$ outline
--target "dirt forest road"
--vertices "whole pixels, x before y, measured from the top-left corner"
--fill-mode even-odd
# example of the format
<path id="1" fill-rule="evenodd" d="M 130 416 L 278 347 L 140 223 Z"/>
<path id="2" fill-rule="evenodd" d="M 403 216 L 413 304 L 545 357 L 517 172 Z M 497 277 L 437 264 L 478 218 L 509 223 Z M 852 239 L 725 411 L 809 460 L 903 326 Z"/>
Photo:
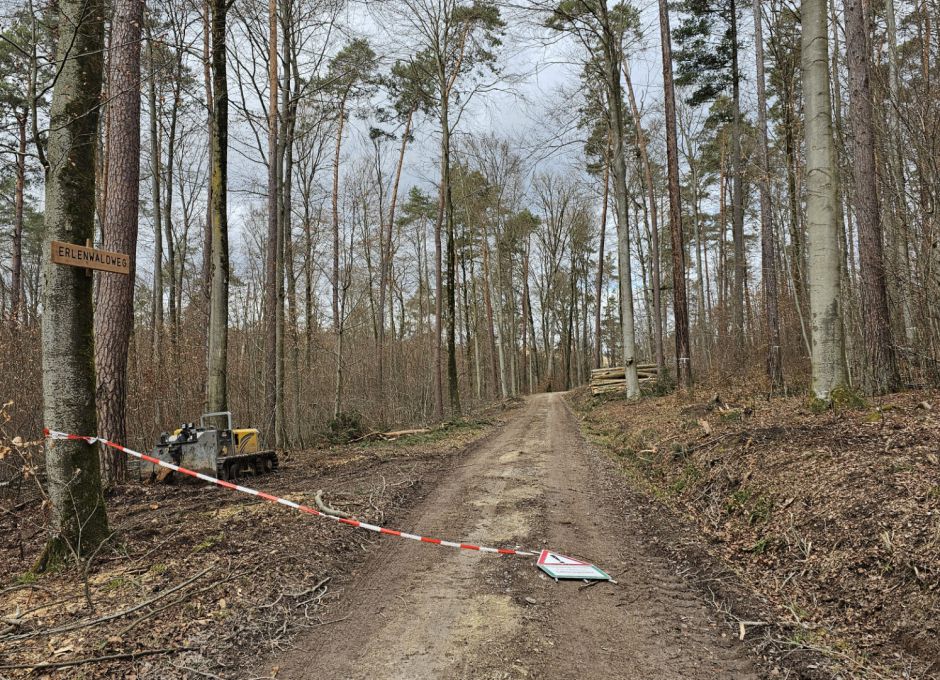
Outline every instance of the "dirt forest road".
<path id="1" fill-rule="evenodd" d="M 535 568 L 533 559 L 475 553 L 387 538 L 345 587 L 345 597 L 330 611 L 333 622 L 298 640 L 294 649 L 272 662 L 278 666 L 277 678 L 642 678 L 723 679 L 761 677 L 729 627 L 692 587 L 677 574 L 674 566 L 634 534 L 642 517 L 624 505 L 608 463 L 582 439 L 576 418 L 561 395 L 535 395 L 505 426 L 465 453 L 401 528 L 432 536 L 494 546 L 546 547 L 592 561 L 611 573 L 620 585 L 601 583 L 585 588 L 581 581 L 554 582 Z"/>

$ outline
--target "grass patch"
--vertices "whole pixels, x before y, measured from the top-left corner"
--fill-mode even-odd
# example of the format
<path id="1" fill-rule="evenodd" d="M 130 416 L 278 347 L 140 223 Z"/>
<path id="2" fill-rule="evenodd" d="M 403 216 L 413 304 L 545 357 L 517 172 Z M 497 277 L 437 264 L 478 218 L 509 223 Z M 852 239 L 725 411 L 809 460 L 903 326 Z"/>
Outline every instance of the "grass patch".
<path id="1" fill-rule="evenodd" d="M 670 486 L 670 491 L 675 495 L 680 495 L 688 488 L 692 486 L 701 478 L 702 474 L 698 467 L 691 463 L 687 463 L 683 469 L 682 473 Z"/>
<path id="2" fill-rule="evenodd" d="M 191 552 L 191 554 L 196 554 L 210 549 L 224 540 L 224 532 L 222 532 L 212 537 L 208 538 L 194 547 Z"/>
<path id="3" fill-rule="evenodd" d="M 37 573 L 32 571 L 28 571 L 17 576 L 14 581 L 16 585 L 28 585 L 36 583 L 38 581 L 38 577 Z"/>

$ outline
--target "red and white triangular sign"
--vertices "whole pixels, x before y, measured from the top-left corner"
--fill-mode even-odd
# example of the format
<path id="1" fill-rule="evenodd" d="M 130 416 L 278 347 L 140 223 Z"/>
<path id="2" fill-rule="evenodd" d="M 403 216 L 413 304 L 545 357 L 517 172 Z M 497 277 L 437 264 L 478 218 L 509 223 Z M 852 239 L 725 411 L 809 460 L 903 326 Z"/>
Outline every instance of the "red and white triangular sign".
<path id="1" fill-rule="evenodd" d="M 542 550 L 536 565 L 550 576 L 556 579 L 601 580 L 611 580 L 610 576 L 604 571 L 592 564 L 564 555 L 547 550 Z"/>
<path id="2" fill-rule="evenodd" d="M 546 550 L 542 550 L 537 563 L 538 566 L 547 565 L 555 566 L 556 565 L 574 565 L 589 566 L 591 564 L 568 556 Z"/>

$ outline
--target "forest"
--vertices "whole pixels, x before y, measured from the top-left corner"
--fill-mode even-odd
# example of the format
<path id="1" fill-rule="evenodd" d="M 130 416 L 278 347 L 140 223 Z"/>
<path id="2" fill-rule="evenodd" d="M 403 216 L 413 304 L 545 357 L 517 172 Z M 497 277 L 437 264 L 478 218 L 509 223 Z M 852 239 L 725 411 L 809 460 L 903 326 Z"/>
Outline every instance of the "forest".
<path id="1" fill-rule="evenodd" d="M 932 0 L 665 0 L 646 2 L 594 0 L 164 0 L 0 0 L 0 494 L 11 497 L 11 517 L 25 505 L 9 490 L 38 475 L 45 495 L 42 545 L 31 556 L 40 572 L 67 556 L 92 562 L 110 533 L 106 509 L 141 475 L 121 452 L 83 440 L 41 443 L 49 430 L 94 437 L 148 452 L 161 435 L 206 413 L 231 411 L 237 425 L 258 428 L 264 446 L 283 455 L 392 434 L 459 428 L 495 408 L 515 409 L 532 395 L 572 391 L 611 374 L 598 403 L 673 397 L 679 405 L 742 394 L 766 403 L 793 398 L 814 414 L 839 413 L 903 392 L 927 409 L 940 380 L 940 166 L 940 3 Z M 128 255 L 128 273 L 65 266 L 50 255 L 59 242 Z"/>

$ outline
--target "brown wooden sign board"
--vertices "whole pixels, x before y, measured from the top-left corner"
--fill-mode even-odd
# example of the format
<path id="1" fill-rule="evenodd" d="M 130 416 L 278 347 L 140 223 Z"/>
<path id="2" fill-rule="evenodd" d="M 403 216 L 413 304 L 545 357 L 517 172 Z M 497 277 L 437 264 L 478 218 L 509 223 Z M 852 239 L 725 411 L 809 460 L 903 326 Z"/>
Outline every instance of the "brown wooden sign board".
<path id="1" fill-rule="evenodd" d="M 111 272 L 128 275 L 130 271 L 130 257 L 125 254 L 107 251 L 65 242 L 52 241 L 52 261 L 57 264 Z"/>

